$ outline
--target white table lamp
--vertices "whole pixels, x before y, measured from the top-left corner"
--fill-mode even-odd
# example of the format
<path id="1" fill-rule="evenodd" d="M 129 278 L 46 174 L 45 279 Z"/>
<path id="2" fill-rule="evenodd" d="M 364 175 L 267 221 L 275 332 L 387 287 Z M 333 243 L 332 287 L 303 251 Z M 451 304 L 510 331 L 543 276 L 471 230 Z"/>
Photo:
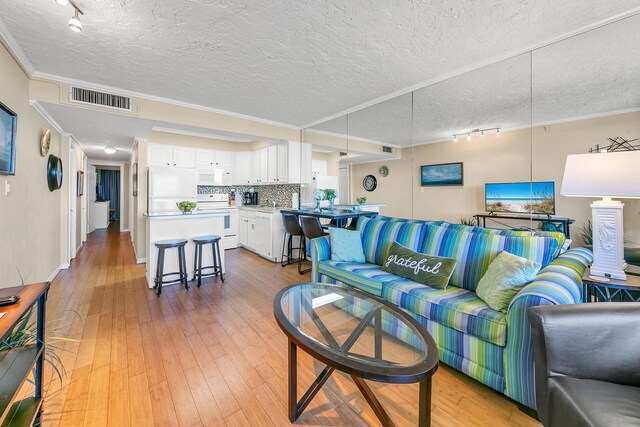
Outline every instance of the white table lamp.
<path id="1" fill-rule="evenodd" d="M 591 276 L 627 280 L 623 269 L 624 265 L 623 203 L 611 198 L 640 198 L 640 151 L 625 151 L 621 152 L 568 155 L 561 190 L 561 194 L 565 196 L 582 197 L 603 197 L 591 204 L 592 212 L 593 245 L 594 259 L 591 269 Z"/>

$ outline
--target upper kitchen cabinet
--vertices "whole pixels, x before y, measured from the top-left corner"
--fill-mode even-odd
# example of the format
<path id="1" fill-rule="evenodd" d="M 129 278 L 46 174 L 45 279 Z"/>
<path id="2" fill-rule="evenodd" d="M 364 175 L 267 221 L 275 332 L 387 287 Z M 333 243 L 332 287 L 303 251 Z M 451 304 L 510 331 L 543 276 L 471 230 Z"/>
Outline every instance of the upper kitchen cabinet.
<path id="1" fill-rule="evenodd" d="M 224 151 L 219 151 L 203 149 L 197 149 L 197 166 L 204 168 L 209 167 L 213 168 L 218 167 L 225 167 L 230 168 L 232 165 L 232 152 Z"/>
<path id="2" fill-rule="evenodd" d="M 192 148 L 184 147 L 174 147 L 173 152 L 173 166 L 183 168 L 195 168 L 196 164 L 196 150 Z"/>
<path id="3" fill-rule="evenodd" d="M 196 168 L 196 150 L 188 147 L 181 147 L 158 144 L 148 144 L 148 166 L 169 166 L 185 168 Z"/>
<path id="4" fill-rule="evenodd" d="M 278 145 L 272 145 L 267 148 L 267 183 L 278 183 Z"/>
<path id="5" fill-rule="evenodd" d="M 248 151 L 244 151 L 242 152 L 237 152 L 235 155 L 235 168 L 234 166 L 235 173 L 234 180 L 234 184 L 239 185 L 248 185 L 252 183 L 252 152 Z"/>
<path id="6" fill-rule="evenodd" d="M 256 184 L 264 184 L 268 183 L 268 148 L 263 148 L 252 153 L 251 171 L 252 182 Z"/>

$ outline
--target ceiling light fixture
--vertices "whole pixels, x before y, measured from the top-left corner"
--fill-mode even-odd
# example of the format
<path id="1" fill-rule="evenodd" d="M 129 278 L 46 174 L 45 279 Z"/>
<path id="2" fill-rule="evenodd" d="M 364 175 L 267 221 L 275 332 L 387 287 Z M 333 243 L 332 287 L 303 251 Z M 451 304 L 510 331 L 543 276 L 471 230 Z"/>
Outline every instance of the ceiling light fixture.
<path id="1" fill-rule="evenodd" d="M 116 148 L 112 146 L 106 146 L 103 150 L 105 153 L 111 155 L 116 153 Z"/>
<path id="2" fill-rule="evenodd" d="M 73 6 L 75 10 L 74 16 L 71 17 L 68 25 L 70 30 L 74 31 L 79 33 L 82 32 L 82 24 L 80 20 L 79 14 L 83 14 L 81 10 L 79 9 L 72 3 Z"/>
<path id="3" fill-rule="evenodd" d="M 69 4 L 69 0 L 55 0 L 58 5 L 64 6 L 68 4 Z"/>
<path id="4" fill-rule="evenodd" d="M 501 130 L 502 129 L 498 127 L 494 127 L 492 128 L 476 129 L 472 129 L 471 131 L 454 134 L 453 135 L 453 140 L 455 143 L 458 139 L 458 136 L 462 136 L 466 135 L 466 140 L 470 141 L 472 136 L 479 133 L 481 138 L 485 136 L 487 131 L 491 131 L 495 130 L 496 132 L 496 136 L 500 136 Z"/>

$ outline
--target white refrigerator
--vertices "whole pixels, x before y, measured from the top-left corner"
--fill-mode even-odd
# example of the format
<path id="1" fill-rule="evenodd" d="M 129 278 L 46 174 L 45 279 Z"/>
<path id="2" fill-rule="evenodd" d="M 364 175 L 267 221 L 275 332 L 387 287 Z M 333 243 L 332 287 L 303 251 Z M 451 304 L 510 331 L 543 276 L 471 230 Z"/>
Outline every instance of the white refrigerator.
<path id="1" fill-rule="evenodd" d="M 148 172 L 148 214 L 176 213 L 180 213 L 176 204 L 182 201 L 188 201 L 197 202 L 197 173 L 195 169 L 187 169 L 164 167 L 149 167 Z"/>

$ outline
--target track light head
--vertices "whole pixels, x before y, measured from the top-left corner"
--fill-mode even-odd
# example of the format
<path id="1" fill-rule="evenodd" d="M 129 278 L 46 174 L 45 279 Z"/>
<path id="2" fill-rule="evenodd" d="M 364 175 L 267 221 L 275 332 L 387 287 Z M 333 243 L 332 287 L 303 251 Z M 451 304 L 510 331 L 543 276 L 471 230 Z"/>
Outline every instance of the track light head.
<path id="1" fill-rule="evenodd" d="M 483 131 L 482 129 L 481 134 L 480 136 L 483 137 L 485 136 L 484 129 Z"/>
<path id="2" fill-rule="evenodd" d="M 75 15 L 70 18 L 68 26 L 69 26 L 69 29 L 73 31 L 78 33 L 82 32 L 82 24 L 79 17 L 78 10 L 79 9 L 75 9 Z"/>
<path id="3" fill-rule="evenodd" d="M 457 135 L 453 135 L 453 141 L 456 142 L 457 142 Z"/>
<path id="4" fill-rule="evenodd" d="M 471 139 L 471 134 L 469 134 L 471 133 L 467 134 L 467 141 L 470 141 Z"/>
<path id="5" fill-rule="evenodd" d="M 500 136 L 501 134 L 501 130 L 502 129 L 498 128 L 497 127 L 496 136 Z"/>

